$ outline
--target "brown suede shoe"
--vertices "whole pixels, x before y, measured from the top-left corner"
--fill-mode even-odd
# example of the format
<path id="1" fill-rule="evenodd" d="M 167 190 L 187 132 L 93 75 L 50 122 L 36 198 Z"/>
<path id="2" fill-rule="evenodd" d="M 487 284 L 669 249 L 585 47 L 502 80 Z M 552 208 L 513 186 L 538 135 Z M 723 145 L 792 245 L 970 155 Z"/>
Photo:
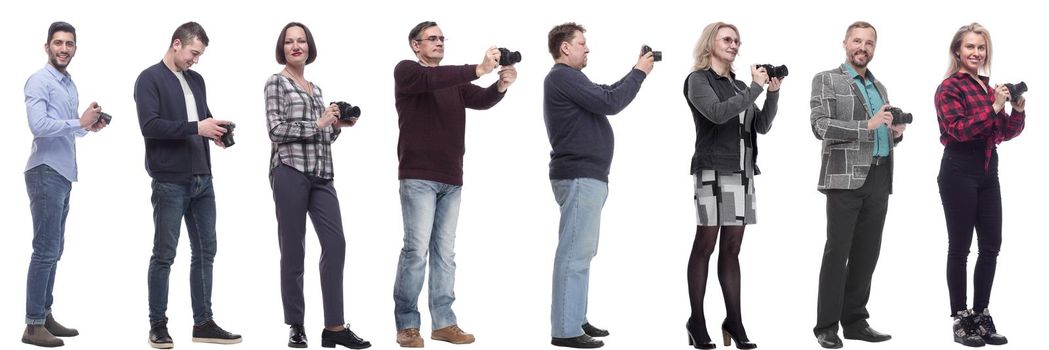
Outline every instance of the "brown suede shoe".
<path id="1" fill-rule="evenodd" d="M 406 328 L 398 331 L 396 340 L 398 344 L 402 347 L 415 348 L 422 348 L 424 345 L 424 341 L 419 332 L 419 328 Z"/>
<path id="2" fill-rule="evenodd" d="M 44 325 L 27 325 L 22 337 L 22 342 L 28 344 L 44 347 L 56 347 L 63 346 L 64 342 L 48 332 Z"/>
<path id="3" fill-rule="evenodd" d="M 52 315 L 53 314 L 48 314 L 45 323 L 45 328 L 53 335 L 57 337 L 73 337 L 79 335 L 79 332 L 75 329 L 66 327 L 57 322 Z"/>
<path id="4" fill-rule="evenodd" d="M 431 339 L 443 341 L 455 344 L 469 344 L 475 341 L 474 335 L 465 332 L 456 325 L 453 325 L 432 331 L 431 335 Z"/>

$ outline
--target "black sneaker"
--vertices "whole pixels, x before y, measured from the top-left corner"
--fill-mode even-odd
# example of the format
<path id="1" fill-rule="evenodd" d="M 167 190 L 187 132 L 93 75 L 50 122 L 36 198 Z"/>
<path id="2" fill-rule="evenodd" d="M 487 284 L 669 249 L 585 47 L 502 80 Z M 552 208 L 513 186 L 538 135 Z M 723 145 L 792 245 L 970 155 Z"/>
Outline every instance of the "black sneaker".
<path id="1" fill-rule="evenodd" d="M 953 324 L 954 341 L 963 345 L 973 347 L 981 347 L 985 345 L 985 341 L 980 336 L 977 329 L 978 327 L 974 321 L 974 314 L 969 310 L 964 310 L 962 311 L 958 311 L 954 317 Z"/>
<path id="2" fill-rule="evenodd" d="M 148 340 L 151 347 L 158 349 L 169 349 L 173 348 L 173 342 L 168 332 L 166 325 L 167 321 L 166 320 L 150 321 L 151 326 Z"/>
<path id="3" fill-rule="evenodd" d="M 212 320 L 209 320 L 201 325 L 195 325 L 192 332 L 193 336 L 192 341 L 196 342 L 222 344 L 233 344 L 240 343 L 242 340 L 241 335 L 229 333 L 220 327 Z"/>
<path id="4" fill-rule="evenodd" d="M 321 346 L 327 348 L 332 348 L 339 345 L 352 349 L 362 349 L 369 348 L 371 345 L 369 341 L 364 340 L 351 331 L 348 324 L 340 331 L 331 331 L 324 329 L 321 336 Z"/>
<path id="5" fill-rule="evenodd" d="M 995 345 L 1005 345 L 1008 341 L 1006 337 L 997 333 L 996 329 L 988 309 L 986 307 L 981 313 L 974 316 L 973 321 L 977 326 L 977 332 L 986 344 Z"/>

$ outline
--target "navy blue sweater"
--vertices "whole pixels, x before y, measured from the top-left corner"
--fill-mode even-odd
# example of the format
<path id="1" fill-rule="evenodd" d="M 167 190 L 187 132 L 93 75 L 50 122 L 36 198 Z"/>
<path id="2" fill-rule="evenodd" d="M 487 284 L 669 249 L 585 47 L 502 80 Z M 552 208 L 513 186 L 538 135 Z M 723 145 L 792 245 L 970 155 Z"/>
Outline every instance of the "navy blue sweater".
<path id="1" fill-rule="evenodd" d="M 614 149 L 614 135 L 607 116 L 619 113 L 633 100 L 646 76 L 644 72 L 634 69 L 620 80 L 610 86 L 592 83 L 580 70 L 559 63 L 554 65 L 546 77 L 544 84 L 544 118 L 551 146 L 550 179 L 557 180 L 562 179 L 591 178 L 607 182 Z"/>
<path id="2" fill-rule="evenodd" d="M 197 127 L 197 122 L 188 121 L 185 96 L 180 82 L 173 72 L 161 62 L 144 70 L 136 80 L 134 94 L 139 122 L 142 134 L 145 140 L 145 162 L 146 170 L 153 179 L 165 182 L 189 183 L 193 175 L 193 141 L 199 142 Z M 207 105 L 205 84 L 201 75 L 191 70 L 185 70 L 183 74 L 194 96 L 198 113 L 197 121 L 212 117 Z M 203 153 L 209 170 L 210 168 L 210 152 L 207 142 L 203 142 Z"/>

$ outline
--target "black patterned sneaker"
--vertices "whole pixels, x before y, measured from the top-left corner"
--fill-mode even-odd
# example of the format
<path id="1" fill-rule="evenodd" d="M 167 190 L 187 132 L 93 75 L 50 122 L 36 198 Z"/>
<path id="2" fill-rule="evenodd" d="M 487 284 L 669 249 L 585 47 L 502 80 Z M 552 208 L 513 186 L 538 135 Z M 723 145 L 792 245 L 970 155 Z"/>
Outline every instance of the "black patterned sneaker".
<path id="1" fill-rule="evenodd" d="M 242 340 L 241 335 L 229 333 L 220 327 L 212 320 L 209 320 L 201 325 L 195 325 L 192 332 L 193 336 L 192 341 L 196 342 L 222 344 L 233 344 L 240 343 Z"/>
<path id="2" fill-rule="evenodd" d="M 1006 337 L 997 333 L 995 326 L 987 308 L 985 308 L 981 313 L 974 316 L 974 323 L 976 323 L 978 333 L 986 344 L 995 345 L 1002 345 L 1007 343 L 1008 341 Z"/>
<path id="3" fill-rule="evenodd" d="M 973 347 L 981 347 L 985 345 L 984 339 L 979 336 L 976 323 L 974 321 L 974 314 L 969 310 L 965 310 L 959 311 L 953 317 L 953 327 L 954 341 L 963 345 Z"/>

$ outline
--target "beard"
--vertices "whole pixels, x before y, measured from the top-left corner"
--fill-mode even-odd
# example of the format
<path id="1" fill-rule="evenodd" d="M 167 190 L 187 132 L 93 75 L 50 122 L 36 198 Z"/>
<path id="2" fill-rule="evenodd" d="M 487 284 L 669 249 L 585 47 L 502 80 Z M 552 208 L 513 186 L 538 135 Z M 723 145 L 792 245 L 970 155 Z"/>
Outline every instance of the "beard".
<path id="1" fill-rule="evenodd" d="M 863 52 L 866 58 L 862 61 L 856 57 L 861 51 L 857 51 L 850 55 L 850 61 L 852 65 L 856 67 L 865 68 L 870 61 L 872 57 L 869 53 Z"/>

